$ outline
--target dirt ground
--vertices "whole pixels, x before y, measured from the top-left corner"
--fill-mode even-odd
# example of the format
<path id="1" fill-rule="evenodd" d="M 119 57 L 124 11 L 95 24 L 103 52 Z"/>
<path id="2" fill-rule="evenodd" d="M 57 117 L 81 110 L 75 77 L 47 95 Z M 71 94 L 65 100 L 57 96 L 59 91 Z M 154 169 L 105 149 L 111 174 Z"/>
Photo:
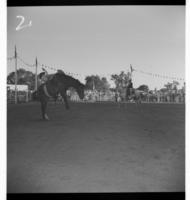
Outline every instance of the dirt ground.
<path id="1" fill-rule="evenodd" d="M 45 121 L 41 120 L 40 106 L 39 103 L 27 103 L 29 104 L 8 105 L 7 110 L 7 146 L 8 144 L 7 155 L 8 164 L 7 171 L 7 187 L 8 193 L 17 192 L 23 193 L 28 192 L 32 193 L 45 192 L 53 193 L 60 192 L 154 192 L 164 192 L 185 191 L 185 106 L 177 104 L 143 104 L 138 107 L 134 104 L 130 104 L 122 105 L 120 109 L 116 103 L 71 103 L 71 110 L 66 110 L 62 103 L 55 105 L 51 102 L 47 110 L 51 121 Z"/>

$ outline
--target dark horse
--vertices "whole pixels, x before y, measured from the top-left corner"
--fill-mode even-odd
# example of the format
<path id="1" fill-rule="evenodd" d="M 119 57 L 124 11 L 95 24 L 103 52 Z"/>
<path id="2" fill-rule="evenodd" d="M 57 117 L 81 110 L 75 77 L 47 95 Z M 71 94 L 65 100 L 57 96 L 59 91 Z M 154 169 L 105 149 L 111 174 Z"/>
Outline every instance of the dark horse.
<path id="1" fill-rule="evenodd" d="M 117 102 L 119 102 L 119 107 L 121 106 L 120 103 L 121 102 L 135 102 L 136 104 L 140 104 L 143 96 L 144 96 L 144 92 L 140 90 L 130 87 L 128 87 L 121 89 L 119 92 L 119 99 L 121 99 Z"/>
<path id="2" fill-rule="evenodd" d="M 38 89 L 33 95 L 34 100 L 39 100 L 41 103 L 42 118 L 46 120 L 48 120 L 49 119 L 47 113 L 46 114 L 47 104 L 50 98 L 52 98 L 56 99 L 59 93 L 61 95 L 64 100 L 66 108 L 67 109 L 69 109 L 69 104 L 68 104 L 66 92 L 69 87 L 71 87 L 75 88 L 81 100 L 82 99 L 84 98 L 84 85 L 77 80 L 70 76 L 66 75 L 67 74 L 57 72 L 56 74 L 52 75 L 52 77 L 44 83 L 41 85 L 40 85 Z"/>
<path id="3" fill-rule="evenodd" d="M 133 84 L 131 79 L 130 78 L 129 83 L 127 87 L 125 93 L 126 91 L 125 96 L 125 100 L 128 101 L 134 101 L 136 103 L 141 103 L 141 100 L 144 94 L 144 91 L 143 91 L 133 88 Z"/>
<path id="4" fill-rule="evenodd" d="M 139 104 L 140 102 L 141 104 L 141 100 L 143 96 L 144 93 L 145 92 L 134 88 L 130 88 L 130 90 L 127 89 L 126 92 L 126 96 L 125 97 L 126 101 L 131 102 L 129 101 L 134 101 L 134 102 Z"/>

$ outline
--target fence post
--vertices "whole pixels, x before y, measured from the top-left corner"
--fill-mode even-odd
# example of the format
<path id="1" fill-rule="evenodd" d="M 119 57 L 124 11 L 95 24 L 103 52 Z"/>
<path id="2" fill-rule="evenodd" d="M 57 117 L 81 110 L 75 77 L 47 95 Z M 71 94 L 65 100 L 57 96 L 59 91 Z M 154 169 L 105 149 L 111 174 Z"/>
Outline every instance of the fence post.
<path id="1" fill-rule="evenodd" d="M 36 91 L 38 86 L 37 79 L 37 70 L 38 66 L 37 57 L 36 58 L 35 67 L 36 65 L 35 74 L 35 91 Z"/>
<path id="2" fill-rule="evenodd" d="M 29 97 L 28 93 L 28 89 L 26 92 L 26 101 L 27 103 L 29 99 L 28 95 Z"/>
<path id="3" fill-rule="evenodd" d="M 16 44 L 15 46 L 15 104 L 17 104 L 17 77 L 18 79 L 17 74 L 17 55 Z"/>

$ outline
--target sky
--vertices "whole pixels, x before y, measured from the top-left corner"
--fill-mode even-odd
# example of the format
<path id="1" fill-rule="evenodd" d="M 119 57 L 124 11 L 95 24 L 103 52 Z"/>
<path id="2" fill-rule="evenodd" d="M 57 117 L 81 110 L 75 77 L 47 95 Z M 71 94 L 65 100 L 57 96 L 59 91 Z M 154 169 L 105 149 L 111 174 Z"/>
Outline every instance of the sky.
<path id="1" fill-rule="evenodd" d="M 130 63 L 136 71 L 133 72 L 133 83 L 134 87 L 144 84 L 148 85 L 150 89 L 160 89 L 168 82 L 172 82 L 172 79 L 157 77 L 149 74 L 144 74 L 140 71 L 148 72 L 154 74 L 158 74 L 170 77 L 185 78 L 185 6 L 57 6 L 51 7 L 8 7 L 7 12 L 7 56 L 11 58 L 14 54 L 14 48 L 16 44 L 18 55 L 27 63 L 34 64 L 37 57 L 39 63 L 68 72 L 76 74 L 75 77 L 84 82 L 85 76 L 94 74 L 95 75 L 106 76 L 112 87 L 114 83 L 110 81 L 110 74 L 118 74 L 122 71 L 126 72 L 130 70 Z M 18 16 L 24 16 L 24 26 L 32 20 L 32 26 L 24 28 L 20 30 L 16 30 L 21 20 Z M 14 61 L 8 61 L 7 74 L 14 70 Z M 26 66 L 19 62 L 18 67 L 23 67 L 34 72 L 35 68 Z M 48 69 L 49 74 L 55 72 Z M 182 87 L 184 81 L 179 81 Z M 41 71 L 40 65 L 37 72 Z"/>

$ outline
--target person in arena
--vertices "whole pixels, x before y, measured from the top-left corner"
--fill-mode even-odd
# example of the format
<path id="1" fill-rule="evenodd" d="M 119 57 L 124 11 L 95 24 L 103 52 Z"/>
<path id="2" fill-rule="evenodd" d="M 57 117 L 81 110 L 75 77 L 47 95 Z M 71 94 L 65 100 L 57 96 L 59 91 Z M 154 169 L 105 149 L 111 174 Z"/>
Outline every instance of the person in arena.
<path id="1" fill-rule="evenodd" d="M 44 83 L 48 80 L 48 74 L 47 70 L 46 70 L 43 68 L 42 67 L 43 72 L 42 72 L 38 75 L 39 81 L 39 86 Z"/>
<path id="2" fill-rule="evenodd" d="M 129 79 L 129 80 L 126 91 L 126 99 L 128 99 L 128 101 L 131 97 L 133 90 L 133 84 L 131 79 Z"/>
<path id="3" fill-rule="evenodd" d="M 131 79 L 130 78 L 128 86 L 130 95 L 132 94 L 133 84 Z"/>

